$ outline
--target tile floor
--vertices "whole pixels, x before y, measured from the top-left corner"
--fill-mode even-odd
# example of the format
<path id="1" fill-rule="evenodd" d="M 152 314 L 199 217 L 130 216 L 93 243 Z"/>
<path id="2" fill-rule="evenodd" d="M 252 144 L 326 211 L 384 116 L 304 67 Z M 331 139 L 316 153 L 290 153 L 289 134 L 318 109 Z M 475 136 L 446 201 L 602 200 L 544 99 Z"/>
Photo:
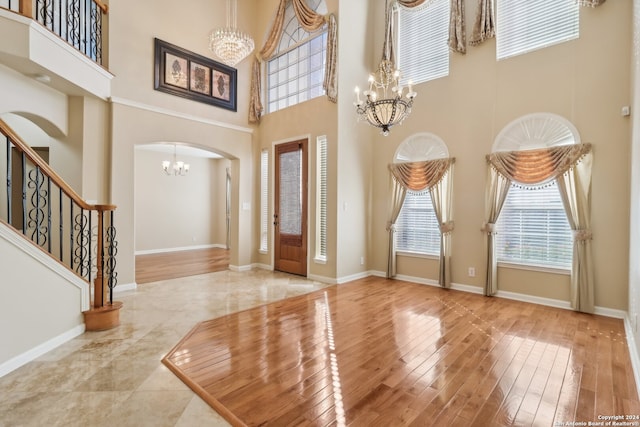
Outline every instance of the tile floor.
<path id="1" fill-rule="evenodd" d="M 101 332 L 88 332 L 68 342 L 0 379 L 0 426 L 207 426 L 225 426 L 229 424 L 160 363 L 162 358 L 196 323 L 252 307 L 320 289 L 329 285 L 299 277 L 260 270 L 242 273 L 225 271 L 140 285 L 137 290 L 117 294 L 116 299 L 125 303 L 120 315 L 121 324 L 118 328 Z"/>

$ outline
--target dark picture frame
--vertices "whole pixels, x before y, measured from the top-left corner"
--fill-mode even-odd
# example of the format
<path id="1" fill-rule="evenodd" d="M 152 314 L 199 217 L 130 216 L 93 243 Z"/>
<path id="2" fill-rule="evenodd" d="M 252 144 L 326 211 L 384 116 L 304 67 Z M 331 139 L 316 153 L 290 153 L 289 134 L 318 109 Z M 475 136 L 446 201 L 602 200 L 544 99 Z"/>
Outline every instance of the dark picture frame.
<path id="1" fill-rule="evenodd" d="M 154 67 L 154 89 L 163 92 L 237 112 L 237 69 L 228 66 L 154 37 L 155 62 Z"/>

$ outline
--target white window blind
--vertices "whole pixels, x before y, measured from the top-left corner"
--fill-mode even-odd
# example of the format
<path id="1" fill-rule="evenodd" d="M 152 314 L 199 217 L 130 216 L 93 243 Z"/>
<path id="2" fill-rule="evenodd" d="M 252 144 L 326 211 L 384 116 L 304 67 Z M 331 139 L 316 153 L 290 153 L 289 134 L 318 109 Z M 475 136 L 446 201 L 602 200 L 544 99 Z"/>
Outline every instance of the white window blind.
<path id="1" fill-rule="evenodd" d="M 503 59 L 571 40 L 579 37 L 579 6 L 575 0 L 497 0 L 496 16 L 497 34 L 497 59 Z"/>
<path id="2" fill-rule="evenodd" d="M 440 232 L 429 192 L 416 193 L 408 190 L 402 209 L 396 222 L 396 250 L 401 251 L 432 255 L 438 255 L 440 252 Z"/>
<path id="3" fill-rule="evenodd" d="M 426 7 L 421 7 L 410 9 L 399 7 L 398 12 L 398 40 L 397 65 L 401 73 L 401 84 L 406 85 L 409 79 L 415 84 L 449 75 L 449 50 L 447 42 L 448 36 L 450 5 L 450 0 L 435 0 Z"/>
<path id="4" fill-rule="evenodd" d="M 327 250 L 327 141 L 326 136 L 321 136 L 317 138 L 317 185 L 316 226 L 316 260 L 326 260 Z"/>
<path id="5" fill-rule="evenodd" d="M 269 158 L 267 149 L 261 151 L 260 176 L 261 177 L 260 182 L 260 251 L 266 252 L 268 249 L 268 160 Z"/>
<path id="6" fill-rule="evenodd" d="M 572 261 L 572 235 L 557 185 L 553 185 L 538 189 L 526 189 L 512 185 L 510 189 L 497 223 L 497 261 L 521 264 L 566 269 L 570 269 Z"/>

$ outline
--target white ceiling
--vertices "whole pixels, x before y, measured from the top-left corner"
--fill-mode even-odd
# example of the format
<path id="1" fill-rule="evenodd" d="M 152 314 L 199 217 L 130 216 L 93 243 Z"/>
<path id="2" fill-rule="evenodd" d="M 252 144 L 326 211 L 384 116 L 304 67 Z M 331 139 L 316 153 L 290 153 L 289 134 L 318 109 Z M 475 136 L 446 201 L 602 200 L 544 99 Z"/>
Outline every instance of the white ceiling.
<path id="1" fill-rule="evenodd" d="M 186 156 L 217 159 L 215 158 L 223 158 L 223 156 L 213 152 L 189 146 L 185 145 L 168 143 L 159 143 L 155 144 L 149 144 L 136 146 L 136 149 L 150 151 L 172 154 L 174 153 L 174 145 L 177 156 Z"/>

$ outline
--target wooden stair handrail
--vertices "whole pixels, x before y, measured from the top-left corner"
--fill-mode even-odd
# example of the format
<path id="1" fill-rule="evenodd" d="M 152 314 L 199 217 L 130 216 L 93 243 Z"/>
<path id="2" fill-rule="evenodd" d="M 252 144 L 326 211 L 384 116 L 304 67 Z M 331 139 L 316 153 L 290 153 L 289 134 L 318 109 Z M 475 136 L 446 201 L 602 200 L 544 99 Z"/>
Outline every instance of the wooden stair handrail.
<path id="1" fill-rule="evenodd" d="M 89 204 L 79 195 L 58 175 L 53 170 L 37 153 L 16 134 L 13 131 L 4 121 L 0 119 L 0 132 L 9 138 L 15 147 L 25 154 L 27 158 L 43 172 L 54 183 L 71 199 L 80 207 L 86 210 L 108 211 L 117 209 L 115 205 L 107 204 Z"/>
<path id="2" fill-rule="evenodd" d="M 99 8 L 102 10 L 103 14 L 107 14 L 108 12 L 108 5 L 104 3 L 100 0 L 92 0 L 97 6 Z"/>

